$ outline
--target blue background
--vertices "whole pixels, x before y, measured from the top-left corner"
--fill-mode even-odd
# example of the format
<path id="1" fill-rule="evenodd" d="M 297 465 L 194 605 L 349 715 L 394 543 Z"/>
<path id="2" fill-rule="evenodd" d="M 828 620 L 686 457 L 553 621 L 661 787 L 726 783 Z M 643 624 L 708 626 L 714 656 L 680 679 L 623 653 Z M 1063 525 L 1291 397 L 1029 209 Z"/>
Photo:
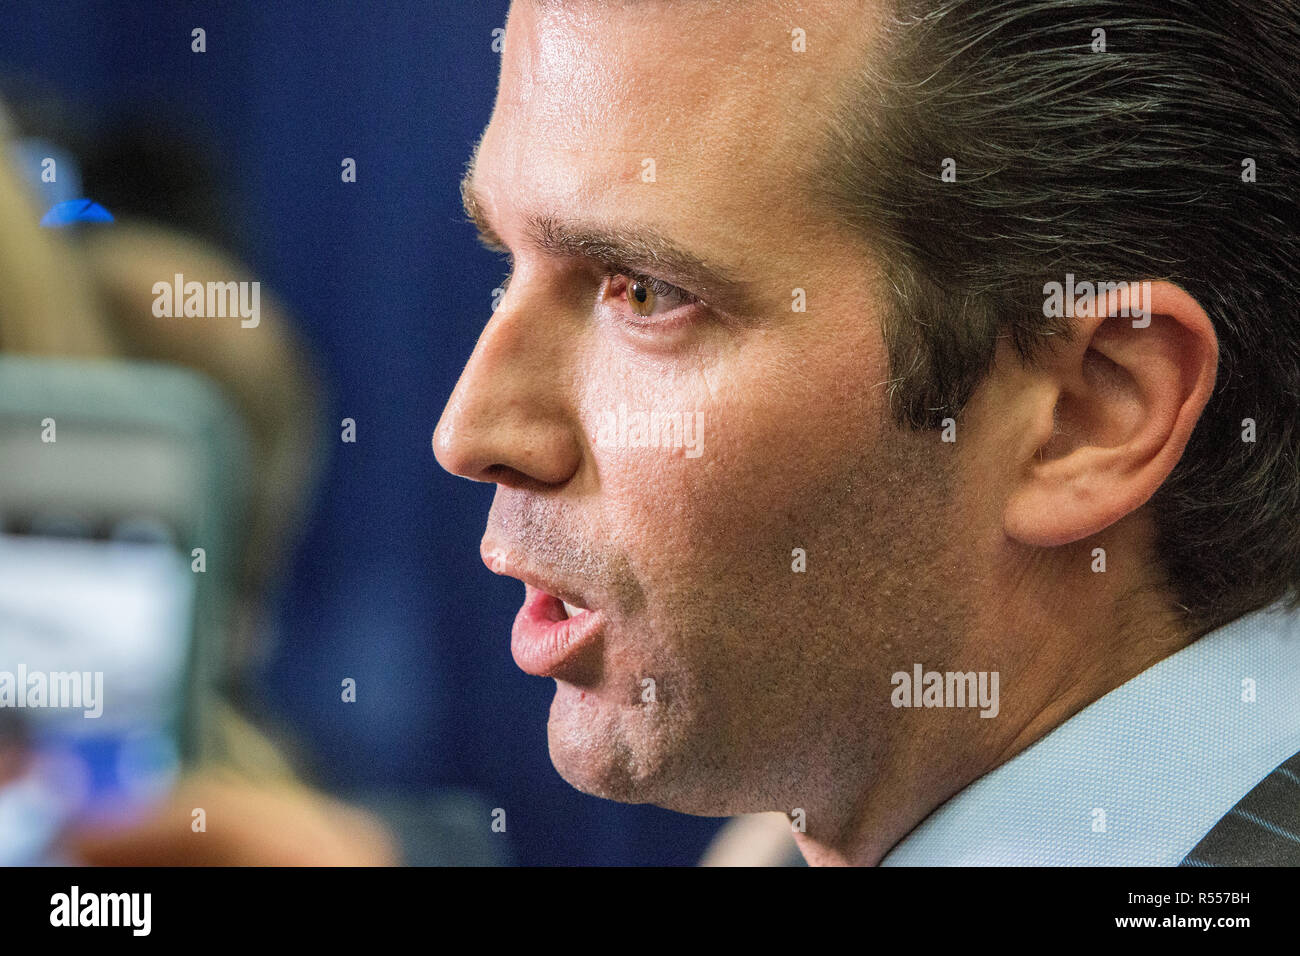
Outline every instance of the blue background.
<path id="1" fill-rule="evenodd" d="M 499 66 L 491 31 L 505 23 L 506 1 L 226 0 L 208 3 L 3 0 L 0 73 L 24 77 L 80 107 L 92 123 L 126 110 L 159 116 L 197 142 L 219 172 L 237 251 L 291 308 L 326 380 L 328 420 L 356 419 L 358 442 L 333 445 L 309 525 L 279 601 L 281 635 L 259 684 L 270 713 L 298 736 L 320 781 L 339 792 L 384 789 L 413 795 L 435 787 L 466 787 L 506 810 L 513 855 L 523 864 L 687 864 L 695 861 L 721 821 L 596 800 L 574 791 L 553 770 L 546 750 L 546 719 L 554 683 L 520 674 L 509 656 L 509 631 L 523 585 L 491 575 L 479 560 L 478 547 L 493 489 L 451 477 L 436 466 L 429 442 L 439 414 L 490 311 L 491 293 L 504 277 L 504 263 L 476 245 L 460 210 L 456 182 L 491 109 Z M 358 680 L 358 703 L 338 707 L 339 681 L 345 674 Z M 357 183 L 340 182 L 341 158 L 357 159 Z M 207 53 L 191 53 L 190 30 L 206 29 Z"/>

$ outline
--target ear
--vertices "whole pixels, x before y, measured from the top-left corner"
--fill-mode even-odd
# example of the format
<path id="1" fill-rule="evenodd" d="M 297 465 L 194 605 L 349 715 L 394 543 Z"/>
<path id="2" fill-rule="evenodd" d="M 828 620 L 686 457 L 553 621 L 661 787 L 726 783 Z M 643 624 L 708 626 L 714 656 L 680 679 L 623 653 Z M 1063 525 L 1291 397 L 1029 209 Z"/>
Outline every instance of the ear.
<path id="1" fill-rule="evenodd" d="M 1171 282 L 1130 283 L 1096 302 L 1077 322 L 1076 338 L 1060 347 L 1031 376 L 1034 385 L 1023 393 L 1028 403 L 1029 433 L 1019 448 L 1024 458 L 1005 506 L 1004 527 L 1006 535 L 1029 546 L 1054 547 L 1092 536 L 1145 504 L 1175 467 L 1213 390 L 1218 362 L 1218 340 L 1206 313 L 1190 295 Z"/>

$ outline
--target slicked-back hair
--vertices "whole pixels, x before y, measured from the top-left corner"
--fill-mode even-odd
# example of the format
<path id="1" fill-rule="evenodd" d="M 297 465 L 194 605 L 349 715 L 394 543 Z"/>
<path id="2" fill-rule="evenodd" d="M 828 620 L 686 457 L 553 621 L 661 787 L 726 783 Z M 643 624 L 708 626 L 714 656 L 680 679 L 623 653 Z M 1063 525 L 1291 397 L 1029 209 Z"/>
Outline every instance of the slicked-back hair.
<path id="1" fill-rule="evenodd" d="M 890 401 L 900 423 L 928 429 L 959 413 L 989 368 L 999 337 L 1009 337 L 1024 362 L 1033 362 L 1057 338 L 1071 336 L 1070 319 L 1044 318 L 1044 284 L 1072 274 L 1086 281 L 1170 280 L 1190 292 L 1207 312 L 1218 336 L 1220 355 L 1216 389 L 1173 473 L 1152 499 L 1159 562 L 1188 628 L 1199 633 L 1300 590 L 1300 247 L 1295 228 L 1300 212 L 1300 13 L 1294 0 L 897 0 L 880 55 L 863 65 L 838 100 L 809 179 L 812 196 L 881 251 L 894 293 L 884 330 L 891 364 Z M 956 161 L 956 182 L 940 179 L 945 158 Z M 1255 421 L 1256 441 L 1243 441 L 1243 420 Z M 1247 159 L 1254 161 L 1256 182 L 1242 179 Z"/>

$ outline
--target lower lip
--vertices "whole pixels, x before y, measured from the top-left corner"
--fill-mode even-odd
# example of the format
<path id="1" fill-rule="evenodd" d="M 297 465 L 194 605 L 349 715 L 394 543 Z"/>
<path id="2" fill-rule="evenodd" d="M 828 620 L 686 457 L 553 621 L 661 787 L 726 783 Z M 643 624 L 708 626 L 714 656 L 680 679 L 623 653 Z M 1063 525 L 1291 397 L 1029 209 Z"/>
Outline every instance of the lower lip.
<path id="1" fill-rule="evenodd" d="M 575 617 L 568 618 L 561 600 L 527 585 L 525 599 L 512 628 L 511 650 L 516 666 L 529 675 L 548 677 L 553 676 L 569 661 L 598 640 L 605 621 L 599 611 L 586 610 Z"/>

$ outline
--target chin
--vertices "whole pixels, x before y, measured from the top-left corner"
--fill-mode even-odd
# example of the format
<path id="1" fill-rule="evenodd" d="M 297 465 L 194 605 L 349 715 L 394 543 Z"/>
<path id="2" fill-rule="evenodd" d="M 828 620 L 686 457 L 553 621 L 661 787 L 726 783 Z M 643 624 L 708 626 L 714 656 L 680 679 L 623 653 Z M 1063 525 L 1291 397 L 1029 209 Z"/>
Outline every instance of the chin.
<path id="1" fill-rule="evenodd" d="M 556 770 L 570 785 L 587 794 L 626 803 L 651 802 L 647 793 L 655 788 L 644 771 L 646 742 L 639 739 L 642 735 L 626 726 L 629 707 L 602 699 L 598 691 L 577 687 L 558 680 L 548 719 L 548 743 L 550 758 Z M 636 723 L 645 723 L 643 715 Z"/>
<path id="2" fill-rule="evenodd" d="M 548 744 L 551 761 L 562 778 L 577 790 L 593 796 L 629 804 L 651 804 L 679 812 L 706 816 L 725 815 L 729 812 L 722 797 L 723 781 L 699 781 L 699 748 L 689 746 L 677 721 L 667 720 L 658 712 L 636 704 L 610 702 L 595 692 L 558 682 L 548 721 Z"/>
<path id="3" fill-rule="evenodd" d="M 609 760 L 602 762 L 599 757 L 583 753 L 574 753 L 552 743 L 550 750 L 551 760 L 557 772 L 572 787 L 587 795 L 622 803 L 633 804 L 657 803 L 649 789 L 617 769 Z"/>

